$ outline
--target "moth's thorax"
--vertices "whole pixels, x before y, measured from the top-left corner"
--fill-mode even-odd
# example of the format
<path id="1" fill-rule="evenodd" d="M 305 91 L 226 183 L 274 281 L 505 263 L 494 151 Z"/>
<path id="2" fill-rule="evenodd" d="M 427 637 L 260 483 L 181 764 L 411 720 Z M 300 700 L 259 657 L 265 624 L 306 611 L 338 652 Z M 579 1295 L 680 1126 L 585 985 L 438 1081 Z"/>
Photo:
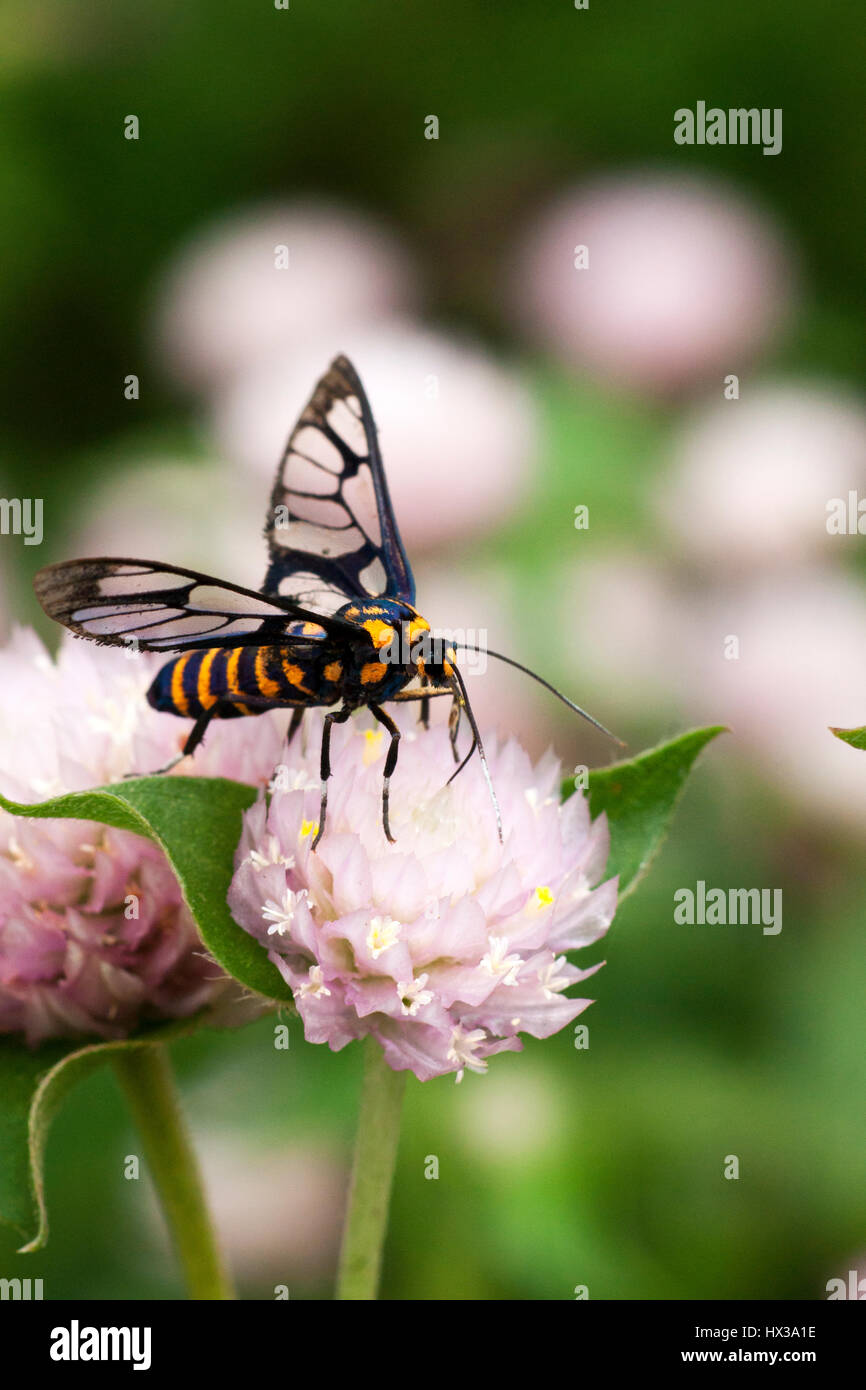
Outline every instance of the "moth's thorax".
<path id="1" fill-rule="evenodd" d="M 425 641 L 430 636 L 430 625 L 413 606 L 402 600 L 379 598 L 349 603 L 336 614 L 359 629 L 359 640 L 354 652 L 354 691 L 347 691 L 347 696 L 381 700 L 390 698 L 418 674 L 424 674 Z"/>
<path id="2" fill-rule="evenodd" d="M 395 692 L 418 675 L 429 685 L 442 687 L 451 686 L 456 658 L 450 642 L 434 635 L 427 620 L 405 601 L 382 598 L 345 605 L 337 614 L 359 628 L 365 635 L 355 654 L 357 679 L 366 694 L 372 694 L 374 688 L 381 699 L 386 691 Z"/>
<path id="3" fill-rule="evenodd" d="M 336 616 L 358 627 L 367 634 L 377 652 L 392 648 L 401 641 L 414 645 L 430 630 L 430 624 L 406 601 L 383 598 L 349 603 L 337 611 Z"/>

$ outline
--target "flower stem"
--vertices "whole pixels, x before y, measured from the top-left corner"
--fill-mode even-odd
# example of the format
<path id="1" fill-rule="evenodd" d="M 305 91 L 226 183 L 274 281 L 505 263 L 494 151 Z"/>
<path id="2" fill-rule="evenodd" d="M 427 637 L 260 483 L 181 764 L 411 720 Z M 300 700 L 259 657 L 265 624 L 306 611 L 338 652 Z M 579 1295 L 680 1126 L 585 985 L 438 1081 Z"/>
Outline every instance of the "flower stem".
<path id="1" fill-rule="evenodd" d="M 337 1299 L 342 1300 L 374 1300 L 377 1296 L 383 1246 L 387 1227 L 389 1204 L 399 1139 L 401 1113 L 406 1073 L 394 1071 L 386 1062 L 382 1048 L 373 1037 L 365 1040 L 365 1061 L 358 1129 L 337 1284 Z"/>
<path id="2" fill-rule="evenodd" d="M 118 1052 L 113 1059 L 114 1069 L 127 1100 L 143 1142 L 143 1150 L 184 1274 L 190 1297 L 196 1300 L 223 1300 L 235 1297 L 217 1243 L 205 1200 L 200 1171 L 183 1118 L 166 1049 L 160 1044 L 149 1044 Z"/>

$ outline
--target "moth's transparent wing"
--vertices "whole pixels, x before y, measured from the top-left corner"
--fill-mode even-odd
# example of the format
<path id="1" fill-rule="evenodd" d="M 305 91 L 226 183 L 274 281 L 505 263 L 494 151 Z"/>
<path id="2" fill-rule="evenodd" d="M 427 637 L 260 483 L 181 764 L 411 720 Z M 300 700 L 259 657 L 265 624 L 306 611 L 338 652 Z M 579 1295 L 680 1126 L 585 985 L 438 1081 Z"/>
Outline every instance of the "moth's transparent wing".
<path id="1" fill-rule="evenodd" d="M 103 558 L 76 560 L 41 569 L 34 579 L 35 592 L 46 614 L 76 634 L 106 645 L 127 646 L 134 640 L 141 649 L 152 651 L 177 651 L 222 645 L 270 645 L 283 641 L 292 623 L 314 621 L 342 634 L 343 625 L 323 618 L 289 601 L 256 593 L 193 571 L 141 560 Z"/>
<path id="2" fill-rule="evenodd" d="M 276 476 L 266 523 L 270 562 L 262 592 L 286 596 L 321 614 L 332 614 L 349 600 L 388 596 L 414 603 L 415 585 L 395 521 L 383 468 L 371 409 L 358 375 L 346 357 L 338 356 L 318 383 L 291 436 Z"/>

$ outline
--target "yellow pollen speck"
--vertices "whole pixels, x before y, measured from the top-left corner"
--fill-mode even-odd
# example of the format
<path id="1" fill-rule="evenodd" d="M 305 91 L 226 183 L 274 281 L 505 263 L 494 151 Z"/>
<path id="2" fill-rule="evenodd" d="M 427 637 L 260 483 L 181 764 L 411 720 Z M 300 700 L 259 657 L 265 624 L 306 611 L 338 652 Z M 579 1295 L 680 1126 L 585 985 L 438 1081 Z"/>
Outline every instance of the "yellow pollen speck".
<path id="1" fill-rule="evenodd" d="M 549 888 L 545 886 L 536 888 L 534 896 L 536 907 L 541 908 L 551 905 L 554 901 L 554 896 Z"/>
<path id="2" fill-rule="evenodd" d="M 302 822 L 299 838 L 304 839 L 310 836 L 318 833 L 319 826 L 318 821 L 306 820 Z"/>
<path id="3" fill-rule="evenodd" d="M 384 731 L 380 730 L 364 730 L 363 764 L 368 767 L 380 757 Z"/>

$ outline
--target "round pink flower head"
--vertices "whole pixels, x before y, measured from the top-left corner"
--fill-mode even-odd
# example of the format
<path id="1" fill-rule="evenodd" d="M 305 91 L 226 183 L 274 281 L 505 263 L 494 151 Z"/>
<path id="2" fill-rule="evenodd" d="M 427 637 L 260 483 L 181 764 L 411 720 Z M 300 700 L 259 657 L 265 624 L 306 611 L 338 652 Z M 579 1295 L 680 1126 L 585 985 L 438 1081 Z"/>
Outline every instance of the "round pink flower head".
<path id="1" fill-rule="evenodd" d="M 267 566 L 264 544 L 256 542 L 261 532 L 266 492 L 255 489 L 239 470 L 219 461 L 143 454 L 131 457 L 127 465 L 88 491 L 86 502 L 65 546 L 71 555 L 169 556 L 188 567 L 257 589 Z M 207 499 L 207 525 L 203 525 L 203 498 Z"/>
<path id="2" fill-rule="evenodd" d="M 55 1037 L 122 1038 L 144 1022 L 186 1017 L 219 1003 L 221 1022 L 240 1021 L 239 993 L 205 951 L 163 851 L 145 838 L 96 823 L 65 819 L 27 819 L 0 811 L 0 1033 L 23 1033 L 31 1045 Z M 9 799 L 30 803 L 118 780 L 129 771 L 149 772 L 169 761 L 188 726 L 152 710 L 143 697 L 156 665 L 141 653 L 122 653 L 66 638 L 55 663 L 32 633 L 19 630 L 0 654 L 0 789 Z M 178 770 L 264 781 L 278 755 L 282 733 L 270 715 L 217 729 L 202 758 L 182 765 Z M 236 726 L 259 724 L 254 745 L 250 731 Z"/>
<path id="3" fill-rule="evenodd" d="M 488 744 L 488 760 L 502 810 L 504 845 L 498 838 L 494 813 L 477 760 L 447 786 L 454 769 L 446 730 L 440 725 L 425 731 L 404 713 L 400 760 L 391 785 L 391 826 L 397 843 L 388 844 L 381 825 L 382 767 L 386 750 L 385 736 L 354 721 L 334 731 L 327 828 L 313 852 L 319 803 L 318 756 L 319 718 L 312 717 L 307 746 L 276 772 L 269 800 L 263 796 L 247 814 L 228 901 L 238 922 L 263 945 L 292 989 L 307 1039 L 338 1050 L 354 1039 L 373 1034 L 393 1069 L 413 1071 L 422 1081 L 446 1073 L 483 1072 L 492 1053 L 521 1049 L 520 1033 L 545 1038 L 567 1025 L 592 1001 L 567 997 L 565 991 L 600 968 L 577 969 L 563 953 L 591 944 L 605 933 L 616 909 L 616 879 L 598 884 L 609 852 L 605 817 L 590 822 L 588 805 L 580 793 L 561 804 L 559 766 L 549 753 L 535 767 L 516 742 Z"/>
<path id="4" fill-rule="evenodd" d="M 655 495 L 657 513 L 680 553 L 684 552 L 721 575 L 738 576 L 745 570 L 772 572 L 784 564 L 798 566 L 817 555 L 839 553 L 840 541 L 829 518 L 835 498 L 847 523 L 849 491 L 862 492 L 866 486 L 866 410 L 860 400 L 834 387 L 803 379 L 751 384 L 745 399 L 702 404 L 678 429 L 671 446 L 672 470 Z"/>
<path id="5" fill-rule="evenodd" d="M 163 355 L 179 380 L 200 389 L 214 390 L 307 337 L 312 325 L 333 344 L 349 326 L 373 321 L 407 309 L 416 298 L 416 275 L 407 253 L 380 222 L 351 209 L 327 202 L 302 200 L 247 208 L 199 232 L 165 271 L 156 295 L 155 332 Z"/>
<path id="6" fill-rule="evenodd" d="M 785 238 L 758 205 L 720 180 L 649 170 L 618 174 L 564 192 L 531 229 L 512 266 L 511 298 L 517 313 L 532 335 L 568 363 L 597 377 L 652 394 L 681 391 L 714 376 L 734 372 L 776 335 L 792 308 L 794 272 Z"/>

